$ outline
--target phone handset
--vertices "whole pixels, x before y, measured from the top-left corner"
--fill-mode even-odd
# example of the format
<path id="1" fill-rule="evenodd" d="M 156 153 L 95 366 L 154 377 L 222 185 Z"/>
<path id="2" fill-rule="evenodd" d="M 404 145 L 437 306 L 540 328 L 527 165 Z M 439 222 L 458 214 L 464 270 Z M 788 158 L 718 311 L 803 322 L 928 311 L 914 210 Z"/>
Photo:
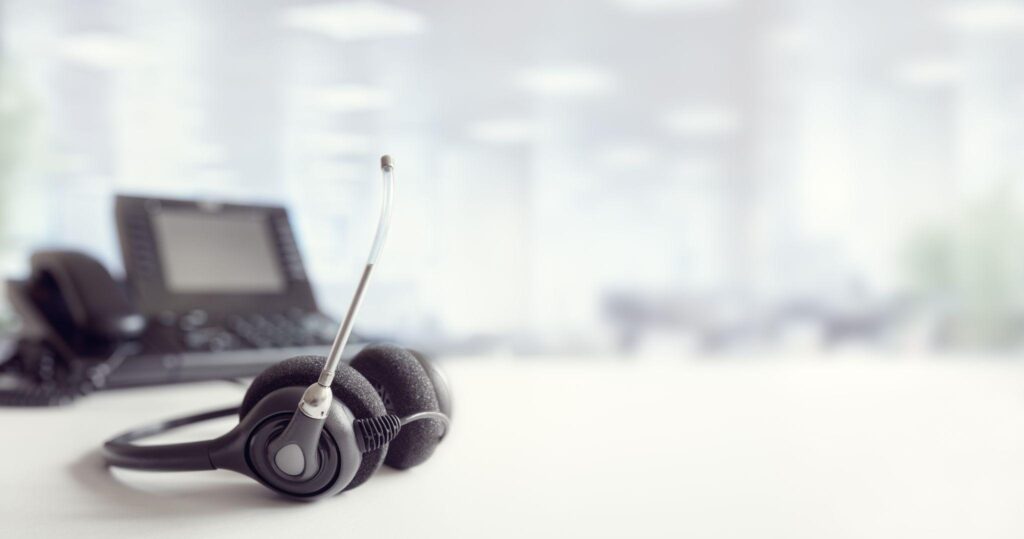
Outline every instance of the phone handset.
<path id="1" fill-rule="evenodd" d="M 27 287 L 32 301 L 52 325 L 54 330 L 74 348 L 84 342 L 102 342 L 113 343 L 137 337 L 146 327 L 146 319 L 129 300 L 125 293 L 102 264 L 90 256 L 76 251 L 39 251 L 31 256 L 31 274 Z"/>
<path id="2" fill-rule="evenodd" d="M 23 321 L 23 335 L 13 355 L 0 359 L 0 373 L 14 377 L 0 384 L 0 406 L 40 406 L 64 404 L 105 385 L 106 377 L 119 366 L 137 344 L 135 340 L 146 328 L 146 320 L 100 262 L 83 253 L 71 251 L 40 251 L 31 256 L 31 274 L 28 280 L 8 282 L 8 296 Z"/>

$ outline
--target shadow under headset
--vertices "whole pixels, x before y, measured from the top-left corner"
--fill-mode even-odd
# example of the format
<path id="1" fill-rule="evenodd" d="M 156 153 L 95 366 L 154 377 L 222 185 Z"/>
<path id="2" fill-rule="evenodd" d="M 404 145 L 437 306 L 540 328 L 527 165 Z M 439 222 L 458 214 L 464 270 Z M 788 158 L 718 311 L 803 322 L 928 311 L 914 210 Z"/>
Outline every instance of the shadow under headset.
<path id="1" fill-rule="evenodd" d="M 393 187 L 393 162 L 387 154 L 381 158 L 384 192 L 381 214 L 371 252 L 352 301 L 327 357 L 317 356 L 292 357 L 266 369 L 252 381 L 240 406 L 215 410 L 143 426 L 105 441 L 103 452 L 107 465 L 141 470 L 168 471 L 227 469 L 249 476 L 282 495 L 295 499 L 312 500 L 334 495 L 362 484 L 383 464 L 402 469 L 424 463 L 447 433 L 451 415 L 451 390 L 441 371 L 422 354 L 395 346 L 373 345 L 365 348 L 347 365 L 340 362 L 366 287 L 386 238 L 390 218 Z M 200 422 L 237 414 L 240 422 L 226 434 L 212 440 L 160 445 L 137 445 L 136 441 Z"/>

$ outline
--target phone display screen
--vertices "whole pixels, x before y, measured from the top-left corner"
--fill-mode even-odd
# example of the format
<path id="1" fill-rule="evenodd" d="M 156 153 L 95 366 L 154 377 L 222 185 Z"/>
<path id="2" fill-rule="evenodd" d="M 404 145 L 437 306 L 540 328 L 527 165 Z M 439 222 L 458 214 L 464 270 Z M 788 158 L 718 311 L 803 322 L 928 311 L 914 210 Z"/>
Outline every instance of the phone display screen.
<path id="1" fill-rule="evenodd" d="M 164 210 L 152 216 L 165 285 L 170 292 L 182 294 L 197 293 L 242 294 L 265 293 L 283 293 L 288 283 L 278 260 L 272 226 L 265 214 L 258 212 L 220 212 L 214 213 L 192 210 Z"/>

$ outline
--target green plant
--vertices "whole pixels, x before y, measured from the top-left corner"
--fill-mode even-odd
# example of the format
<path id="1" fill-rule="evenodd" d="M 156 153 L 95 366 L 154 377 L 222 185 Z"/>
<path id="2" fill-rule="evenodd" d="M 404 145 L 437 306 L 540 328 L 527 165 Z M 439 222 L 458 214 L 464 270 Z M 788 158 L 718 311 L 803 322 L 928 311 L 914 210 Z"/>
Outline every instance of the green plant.
<path id="1" fill-rule="evenodd" d="M 27 162 L 29 154 L 35 142 L 38 122 L 38 108 L 27 87 L 9 62 L 0 56 L 0 246 L 2 248 L 9 217 L 11 205 L 15 203 L 12 185 L 22 166 Z"/>
<path id="2" fill-rule="evenodd" d="M 945 308 L 949 324 L 948 335 L 954 345 L 970 347 L 996 348 L 1014 345 L 1021 341 L 1024 317 L 1024 209 L 1011 186 L 1005 185 L 998 188 L 946 224 L 921 232 L 908 246 L 907 266 L 911 289 Z"/>

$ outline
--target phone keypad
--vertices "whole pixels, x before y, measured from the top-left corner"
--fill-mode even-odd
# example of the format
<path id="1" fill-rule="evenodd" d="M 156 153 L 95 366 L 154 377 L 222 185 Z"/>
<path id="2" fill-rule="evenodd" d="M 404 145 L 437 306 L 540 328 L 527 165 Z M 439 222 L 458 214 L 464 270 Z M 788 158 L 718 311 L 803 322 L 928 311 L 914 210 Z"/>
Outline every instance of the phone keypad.
<path id="1" fill-rule="evenodd" d="M 310 313 L 297 310 L 283 313 L 255 313 L 230 315 L 219 321 L 210 321 L 205 312 L 192 311 L 177 318 L 177 323 L 181 336 L 181 344 L 189 351 L 224 351 L 229 350 L 318 346 L 329 345 L 332 341 L 336 323 L 320 313 Z"/>

